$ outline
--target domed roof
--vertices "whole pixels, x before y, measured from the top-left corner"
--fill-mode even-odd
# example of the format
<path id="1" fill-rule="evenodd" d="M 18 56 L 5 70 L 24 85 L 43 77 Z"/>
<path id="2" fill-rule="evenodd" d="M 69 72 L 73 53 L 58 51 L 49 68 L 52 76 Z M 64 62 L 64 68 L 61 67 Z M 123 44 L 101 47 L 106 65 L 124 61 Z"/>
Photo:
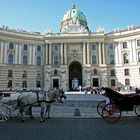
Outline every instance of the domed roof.
<path id="1" fill-rule="evenodd" d="M 75 5 L 73 5 L 72 9 L 68 11 L 67 11 L 62 20 L 61 24 L 64 25 L 67 23 L 69 22 L 67 21 L 74 20 L 78 20 L 80 24 L 84 26 L 87 25 L 87 21 L 85 16 L 81 11 L 77 9 Z"/>

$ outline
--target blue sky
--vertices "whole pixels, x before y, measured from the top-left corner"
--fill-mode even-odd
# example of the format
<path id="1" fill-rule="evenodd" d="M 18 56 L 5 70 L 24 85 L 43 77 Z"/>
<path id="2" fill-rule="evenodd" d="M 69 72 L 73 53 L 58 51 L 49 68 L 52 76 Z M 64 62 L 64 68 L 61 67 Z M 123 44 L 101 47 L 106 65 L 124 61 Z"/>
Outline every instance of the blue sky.
<path id="1" fill-rule="evenodd" d="M 49 29 L 54 30 L 52 31 L 56 33 L 59 32 L 60 27 L 60 23 L 64 15 L 67 11 L 71 9 L 72 5 L 75 4 L 78 9 L 84 13 L 87 19 L 89 28 L 92 32 L 96 31 L 96 29 L 100 26 L 105 28 L 105 31 L 111 31 L 115 28 L 127 28 L 128 25 L 136 25 L 136 26 L 140 25 L 140 0 L 0 0 L 0 26 L 5 25 L 12 29 L 15 28 L 20 28 L 24 30 L 42 32 L 49 28 Z"/>

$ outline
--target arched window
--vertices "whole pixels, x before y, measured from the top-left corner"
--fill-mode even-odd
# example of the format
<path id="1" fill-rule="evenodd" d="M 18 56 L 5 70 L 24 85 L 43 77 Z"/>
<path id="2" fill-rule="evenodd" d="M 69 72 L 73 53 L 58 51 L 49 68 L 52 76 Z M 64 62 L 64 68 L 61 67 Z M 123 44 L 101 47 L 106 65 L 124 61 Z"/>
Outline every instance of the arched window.
<path id="1" fill-rule="evenodd" d="M 41 46 L 39 44 L 37 47 L 37 52 L 41 52 Z"/>
<path id="2" fill-rule="evenodd" d="M 125 79 L 125 85 L 128 86 L 130 85 L 130 79 Z"/>
<path id="3" fill-rule="evenodd" d="M 140 39 L 138 40 L 137 41 L 137 46 L 140 46 Z"/>
<path id="4" fill-rule="evenodd" d="M 8 64 L 13 64 L 13 54 L 9 54 L 8 59 Z"/>
<path id="5" fill-rule="evenodd" d="M 113 50 L 113 44 L 111 42 L 109 45 L 109 49 L 112 50 Z"/>
<path id="6" fill-rule="evenodd" d="M 14 44 L 15 43 L 11 42 L 9 44 L 9 49 L 14 49 Z"/>
<path id="7" fill-rule="evenodd" d="M 25 51 L 29 50 L 28 49 L 28 45 L 26 44 L 24 44 L 23 49 Z"/>
<path id="8" fill-rule="evenodd" d="M 123 49 L 126 49 L 127 47 L 127 42 L 123 42 Z"/>
<path id="9" fill-rule="evenodd" d="M 92 45 L 92 51 L 96 51 L 96 45 Z"/>
<path id="10" fill-rule="evenodd" d="M 41 57 L 39 55 L 37 58 L 37 66 L 41 66 Z"/>
<path id="11" fill-rule="evenodd" d="M 116 85 L 115 80 L 113 79 L 111 79 L 111 87 L 117 86 Z"/>
<path id="12" fill-rule="evenodd" d="M 140 62 L 140 50 L 138 53 L 138 62 Z"/>
<path id="13" fill-rule="evenodd" d="M 97 63 L 96 58 L 96 56 L 94 54 L 92 57 L 92 64 L 96 64 Z"/>
<path id="14" fill-rule="evenodd" d="M 128 54 L 126 52 L 123 56 L 124 63 L 129 63 L 129 61 Z"/>
<path id="15" fill-rule="evenodd" d="M 112 53 L 110 56 L 110 64 L 114 64 L 115 63 L 114 60 L 114 55 Z"/>
<path id="16" fill-rule="evenodd" d="M 24 55 L 23 58 L 23 64 L 26 65 L 27 65 L 28 61 L 28 59 L 26 55 Z"/>

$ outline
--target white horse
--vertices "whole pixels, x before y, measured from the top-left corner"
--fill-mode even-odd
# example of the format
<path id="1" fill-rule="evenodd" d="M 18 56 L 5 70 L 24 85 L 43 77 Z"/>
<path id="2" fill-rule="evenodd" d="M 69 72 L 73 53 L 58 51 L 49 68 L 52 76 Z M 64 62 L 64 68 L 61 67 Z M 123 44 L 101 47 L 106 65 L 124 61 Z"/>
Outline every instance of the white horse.
<path id="1" fill-rule="evenodd" d="M 19 107 L 19 111 L 21 115 L 21 121 L 24 122 L 24 114 L 25 108 L 28 108 L 29 110 L 29 114 L 31 119 L 33 119 L 32 111 L 32 107 L 35 106 L 40 106 L 41 108 L 40 116 L 40 120 L 41 122 L 45 121 L 46 115 L 48 110 L 49 112 L 50 111 L 50 107 L 52 103 L 56 100 L 60 103 L 64 103 L 62 102 L 62 98 L 66 99 L 66 96 L 63 90 L 54 89 L 56 90 L 51 90 L 46 93 L 47 92 L 40 92 L 42 91 L 36 92 L 25 92 L 18 96 L 17 103 L 17 107 Z M 48 109 L 49 107 L 49 110 Z"/>

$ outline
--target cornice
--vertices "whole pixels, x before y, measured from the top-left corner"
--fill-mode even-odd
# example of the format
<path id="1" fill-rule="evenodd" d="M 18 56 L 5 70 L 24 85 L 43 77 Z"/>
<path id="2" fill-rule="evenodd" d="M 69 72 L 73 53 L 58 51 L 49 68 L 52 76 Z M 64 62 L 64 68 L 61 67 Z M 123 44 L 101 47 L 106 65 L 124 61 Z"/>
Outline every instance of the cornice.
<path id="1" fill-rule="evenodd" d="M 0 28 L 0 36 L 2 36 L 8 38 L 24 39 L 27 40 L 36 40 L 41 41 L 42 40 L 42 36 L 44 35 L 39 34 L 35 34 L 27 32 L 19 32 L 15 30 L 10 30 L 6 29 L 8 30 Z"/>

